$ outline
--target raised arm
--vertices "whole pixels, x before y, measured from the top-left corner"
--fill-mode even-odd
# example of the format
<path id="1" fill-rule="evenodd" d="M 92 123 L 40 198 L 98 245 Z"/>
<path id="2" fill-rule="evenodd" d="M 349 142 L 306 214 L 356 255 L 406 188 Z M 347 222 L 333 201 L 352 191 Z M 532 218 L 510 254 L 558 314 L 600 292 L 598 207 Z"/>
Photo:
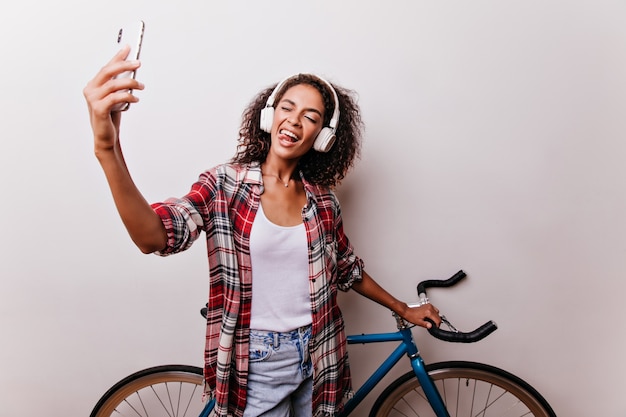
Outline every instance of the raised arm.
<path id="1" fill-rule="evenodd" d="M 124 61 L 129 52 L 129 47 L 124 47 L 96 75 L 85 87 L 83 93 L 87 103 L 91 125 L 94 137 L 94 152 L 103 169 L 119 214 L 132 240 L 142 252 L 149 253 L 163 249 L 166 245 L 167 236 L 163 225 L 158 215 L 154 212 L 133 181 L 125 162 L 120 144 L 120 129 L 121 113 L 111 111 L 114 105 L 127 102 L 136 103 L 139 99 L 129 93 L 129 89 L 140 90 L 145 87 L 136 80 L 129 78 L 116 79 L 115 76 L 123 72 L 137 69 L 141 64 L 137 61 Z"/>
<path id="2" fill-rule="evenodd" d="M 429 322 L 425 320 L 427 318 L 431 320 L 439 327 L 441 320 L 439 314 L 439 310 L 431 304 L 427 304 L 419 307 L 409 307 L 406 303 L 399 300 L 394 297 L 379 285 L 373 278 L 363 271 L 362 280 L 353 284 L 352 288 L 360 294 L 390 309 L 404 319 L 414 324 L 427 328 L 433 326 Z"/>

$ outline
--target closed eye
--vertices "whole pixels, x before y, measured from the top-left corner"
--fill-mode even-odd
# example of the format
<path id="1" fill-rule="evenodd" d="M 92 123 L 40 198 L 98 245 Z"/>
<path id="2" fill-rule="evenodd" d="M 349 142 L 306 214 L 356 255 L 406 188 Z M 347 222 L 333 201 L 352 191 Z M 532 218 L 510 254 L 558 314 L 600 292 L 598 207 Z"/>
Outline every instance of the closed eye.
<path id="1" fill-rule="evenodd" d="M 319 122 L 317 118 L 313 116 L 306 115 L 305 117 L 310 121 L 315 124 L 317 124 Z"/>

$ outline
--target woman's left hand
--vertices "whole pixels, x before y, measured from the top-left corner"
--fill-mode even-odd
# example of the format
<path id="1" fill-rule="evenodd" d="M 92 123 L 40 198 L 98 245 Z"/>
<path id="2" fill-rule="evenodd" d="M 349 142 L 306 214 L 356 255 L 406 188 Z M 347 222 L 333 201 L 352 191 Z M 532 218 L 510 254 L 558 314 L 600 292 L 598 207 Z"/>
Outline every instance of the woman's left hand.
<path id="1" fill-rule="evenodd" d="M 407 321 L 416 325 L 424 327 L 428 329 L 432 327 L 431 320 L 437 328 L 441 323 L 441 319 L 437 308 L 428 302 L 418 307 L 411 307 L 407 306 L 406 310 L 401 313 L 400 316 Z"/>

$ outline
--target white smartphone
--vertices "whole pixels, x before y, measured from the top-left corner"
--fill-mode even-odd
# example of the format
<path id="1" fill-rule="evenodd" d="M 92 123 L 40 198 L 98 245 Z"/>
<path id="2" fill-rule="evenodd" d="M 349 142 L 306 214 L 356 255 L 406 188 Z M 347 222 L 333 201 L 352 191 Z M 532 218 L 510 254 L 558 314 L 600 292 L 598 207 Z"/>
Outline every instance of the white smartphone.
<path id="1" fill-rule="evenodd" d="M 126 60 L 135 60 L 139 59 L 142 46 L 145 28 L 145 23 L 140 20 L 119 28 L 116 34 L 116 39 L 117 51 L 126 45 L 130 45 L 130 51 Z M 112 111 L 125 111 L 130 107 L 130 103 L 121 103 L 114 106 Z M 118 75 L 116 78 L 121 78 L 123 77 L 136 79 L 136 71 L 128 71 Z M 132 89 L 128 91 L 132 93 Z"/>

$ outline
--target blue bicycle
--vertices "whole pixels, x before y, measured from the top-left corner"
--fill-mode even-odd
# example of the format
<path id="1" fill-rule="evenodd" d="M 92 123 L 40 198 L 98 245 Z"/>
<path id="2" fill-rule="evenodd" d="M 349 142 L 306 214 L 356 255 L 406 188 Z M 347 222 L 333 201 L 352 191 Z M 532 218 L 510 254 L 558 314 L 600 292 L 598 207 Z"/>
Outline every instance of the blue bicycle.
<path id="1" fill-rule="evenodd" d="M 347 402 L 339 417 L 347 417 L 399 361 L 404 355 L 409 358 L 411 370 L 397 379 L 384 389 L 372 407 L 369 417 L 439 417 L 476 416 L 519 417 L 523 416 L 556 417 L 550 405 L 533 387 L 519 377 L 496 367 L 474 362 L 456 361 L 425 364 L 413 339 L 412 326 L 394 314 L 398 331 L 391 333 L 355 335 L 348 336 L 348 344 L 364 344 L 388 342 L 399 342 L 398 346 Z M 104 394 L 91 413 L 90 417 L 210 417 L 213 406 L 212 402 L 202 402 L 203 386 L 202 368 L 196 366 L 180 365 L 163 365 L 139 371 L 121 380 Z M 450 342 L 471 343 L 485 338 L 497 328 L 494 322 L 488 322 L 474 331 L 465 333 L 457 331 L 443 315 L 442 320 L 451 330 L 432 327 L 429 333 L 439 339 Z M 433 287 L 450 287 L 467 276 L 462 270 L 447 280 L 430 280 L 421 282 L 417 288 L 421 304 L 428 302 L 426 289 Z"/>

